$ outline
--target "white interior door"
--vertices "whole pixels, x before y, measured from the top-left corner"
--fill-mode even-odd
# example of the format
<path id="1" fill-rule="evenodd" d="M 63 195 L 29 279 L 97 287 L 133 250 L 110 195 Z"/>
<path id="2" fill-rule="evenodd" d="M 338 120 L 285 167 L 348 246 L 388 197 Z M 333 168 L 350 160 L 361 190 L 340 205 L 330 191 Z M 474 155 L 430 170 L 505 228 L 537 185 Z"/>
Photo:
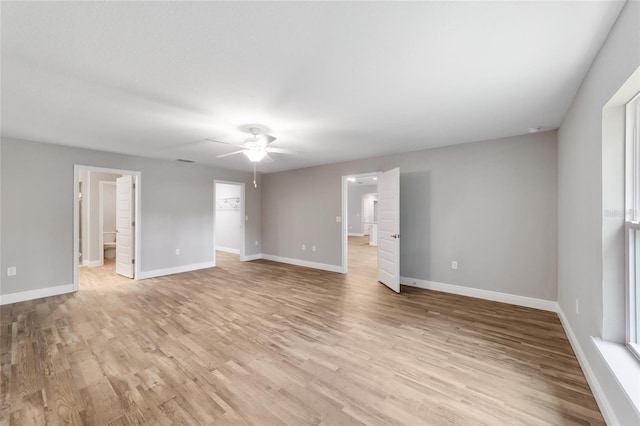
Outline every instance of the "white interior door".
<path id="1" fill-rule="evenodd" d="M 395 168 L 379 175 L 377 180 L 378 188 L 378 280 L 390 288 L 398 293 L 400 292 L 399 251 L 399 206 L 400 168 Z"/>
<path id="2" fill-rule="evenodd" d="M 134 193 L 133 176 L 122 176 L 116 180 L 116 273 L 130 278 L 134 278 L 134 212 Z"/>

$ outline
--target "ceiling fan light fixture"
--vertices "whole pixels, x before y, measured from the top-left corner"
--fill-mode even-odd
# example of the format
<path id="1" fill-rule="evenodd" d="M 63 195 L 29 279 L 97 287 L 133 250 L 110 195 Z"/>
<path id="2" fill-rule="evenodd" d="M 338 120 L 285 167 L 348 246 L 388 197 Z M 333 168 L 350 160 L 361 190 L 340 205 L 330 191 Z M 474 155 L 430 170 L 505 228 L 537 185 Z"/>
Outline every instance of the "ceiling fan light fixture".
<path id="1" fill-rule="evenodd" d="M 255 163 L 259 162 L 263 159 L 266 154 L 267 153 L 263 150 L 255 149 L 247 149 L 243 151 L 244 155 L 252 162 Z"/>

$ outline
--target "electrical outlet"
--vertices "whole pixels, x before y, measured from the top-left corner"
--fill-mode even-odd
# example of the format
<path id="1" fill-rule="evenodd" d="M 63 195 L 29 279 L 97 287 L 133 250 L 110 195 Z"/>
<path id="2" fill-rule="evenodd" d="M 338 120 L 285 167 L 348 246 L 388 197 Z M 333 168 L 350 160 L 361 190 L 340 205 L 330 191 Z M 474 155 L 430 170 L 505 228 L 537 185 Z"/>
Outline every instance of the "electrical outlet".
<path id="1" fill-rule="evenodd" d="M 259 245 L 259 241 L 257 240 L 255 240 L 255 246 L 258 246 Z"/>
<path id="2" fill-rule="evenodd" d="M 175 252 L 176 255 L 180 255 L 180 249 L 176 249 Z"/>
<path id="3" fill-rule="evenodd" d="M 316 247 L 314 244 L 312 247 L 312 251 L 315 252 L 316 251 Z"/>
<path id="4" fill-rule="evenodd" d="M 340 223 L 342 221 L 341 218 L 342 220 L 341 216 L 336 216 L 336 223 Z"/>
<path id="5" fill-rule="evenodd" d="M 579 312 L 579 302 L 577 298 L 575 302 L 575 307 L 576 313 L 578 316 Z"/>
<path id="6" fill-rule="evenodd" d="M 248 215 L 245 216 L 245 221 L 248 221 L 249 219 Z"/>
<path id="7" fill-rule="evenodd" d="M 17 268 L 15 267 L 8 267 L 7 270 L 7 275 L 10 276 L 16 276 L 17 274 Z"/>
<path id="8" fill-rule="evenodd" d="M 301 248 L 304 252 L 306 249 L 306 245 L 304 244 L 302 244 Z"/>
<path id="9" fill-rule="evenodd" d="M 457 270 L 458 268 L 458 262 L 456 261 L 452 261 L 451 263 L 451 267 L 453 270 Z"/>

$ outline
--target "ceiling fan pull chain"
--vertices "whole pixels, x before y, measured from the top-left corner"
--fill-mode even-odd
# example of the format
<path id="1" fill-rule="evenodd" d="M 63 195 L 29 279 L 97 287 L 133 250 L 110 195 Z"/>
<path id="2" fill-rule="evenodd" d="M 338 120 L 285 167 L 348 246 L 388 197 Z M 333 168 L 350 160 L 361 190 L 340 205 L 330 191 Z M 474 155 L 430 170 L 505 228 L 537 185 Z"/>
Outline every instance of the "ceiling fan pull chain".
<path id="1" fill-rule="evenodd" d="M 256 162 L 253 162 L 254 179 L 253 180 L 254 188 L 257 188 L 256 173 Z"/>

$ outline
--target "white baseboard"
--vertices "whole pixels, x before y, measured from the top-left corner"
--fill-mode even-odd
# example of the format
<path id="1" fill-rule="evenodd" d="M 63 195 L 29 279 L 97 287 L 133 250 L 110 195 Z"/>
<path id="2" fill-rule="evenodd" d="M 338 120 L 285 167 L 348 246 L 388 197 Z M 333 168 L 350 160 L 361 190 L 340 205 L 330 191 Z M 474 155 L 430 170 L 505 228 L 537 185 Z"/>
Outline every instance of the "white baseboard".
<path id="1" fill-rule="evenodd" d="M 338 265 L 332 265 L 314 262 L 307 261 L 303 260 L 263 254 L 262 259 L 268 260 L 300 266 L 316 269 L 324 270 L 334 272 L 342 273 L 342 266 Z"/>
<path id="2" fill-rule="evenodd" d="M 74 288 L 73 284 L 68 284 L 66 285 L 56 286 L 33 290 L 3 295 L 0 295 L 0 305 L 4 305 L 48 297 L 74 292 Z"/>
<path id="3" fill-rule="evenodd" d="M 613 425 L 621 424 L 618 419 L 610 403 L 606 393 L 603 389 L 588 360 L 562 309 L 559 307 L 558 315 L 567 336 L 589 385 L 596 401 L 605 420 L 606 424 Z"/>
<path id="4" fill-rule="evenodd" d="M 400 284 L 421 288 L 455 294 L 471 297 L 511 304 L 554 312 L 558 312 L 558 303 L 555 301 L 547 300 L 492 291 L 436 282 L 405 277 L 400 277 Z"/>
<path id="5" fill-rule="evenodd" d="M 620 424 L 611 405 L 590 364 L 585 354 L 562 309 L 558 306 L 557 314 L 563 327 L 579 363 L 598 405 L 607 425 L 618 425 Z"/>
<path id="6" fill-rule="evenodd" d="M 348 236 L 359 237 L 363 237 L 366 235 L 363 233 L 348 233 Z"/>
<path id="7" fill-rule="evenodd" d="M 215 263 L 211 261 L 197 264 L 193 264 L 169 268 L 155 270 L 149 271 L 142 271 L 135 279 L 146 279 L 175 274 L 187 272 L 214 267 L 215 267 Z"/>
<path id="8" fill-rule="evenodd" d="M 94 261 L 84 260 L 83 262 L 83 266 L 92 267 L 97 267 L 102 266 L 102 262 L 99 260 Z"/>
<path id="9" fill-rule="evenodd" d="M 216 246 L 216 250 L 219 251 L 235 254 L 240 254 L 240 250 L 238 249 L 231 248 L 219 246 Z"/>
<path id="10" fill-rule="evenodd" d="M 260 252 L 260 254 L 249 255 L 245 255 L 243 261 L 249 261 L 258 260 L 263 258 L 263 256 Z"/>

